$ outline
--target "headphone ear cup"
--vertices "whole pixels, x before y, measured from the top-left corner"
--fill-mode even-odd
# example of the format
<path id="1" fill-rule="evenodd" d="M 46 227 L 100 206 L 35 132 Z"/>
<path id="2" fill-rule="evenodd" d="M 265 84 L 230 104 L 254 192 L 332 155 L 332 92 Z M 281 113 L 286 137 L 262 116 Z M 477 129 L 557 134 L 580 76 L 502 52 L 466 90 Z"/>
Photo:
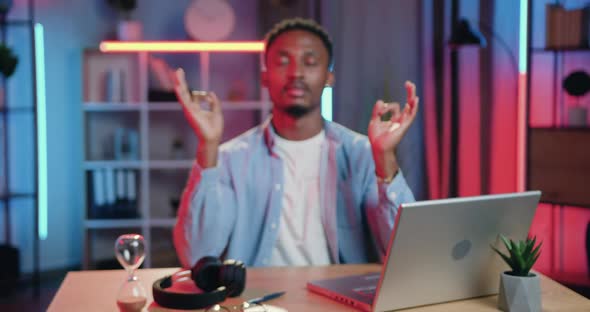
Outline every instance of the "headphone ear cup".
<path id="1" fill-rule="evenodd" d="M 201 289 L 206 292 L 210 292 L 216 289 L 222 285 L 219 280 L 220 272 L 222 265 L 221 261 L 217 257 L 207 256 L 202 258 L 195 264 L 191 270 L 191 276 L 196 285 Z"/>
<path id="2" fill-rule="evenodd" d="M 226 260 L 220 270 L 220 280 L 222 285 L 226 286 L 229 297 L 236 297 L 240 295 L 243 291 L 245 287 L 245 276 L 246 270 L 244 265 L 242 262 L 233 260 Z"/>

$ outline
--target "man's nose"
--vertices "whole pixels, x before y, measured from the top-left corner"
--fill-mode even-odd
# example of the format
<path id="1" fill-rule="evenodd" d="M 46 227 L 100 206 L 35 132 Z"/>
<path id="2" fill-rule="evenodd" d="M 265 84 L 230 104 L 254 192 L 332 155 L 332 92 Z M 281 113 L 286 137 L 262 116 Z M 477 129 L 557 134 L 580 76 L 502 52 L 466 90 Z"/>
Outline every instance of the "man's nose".
<path id="1" fill-rule="evenodd" d="M 289 69 L 288 73 L 290 77 L 295 78 L 301 78 L 303 75 L 302 67 L 304 66 L 298 62 L 292 62 L 289 67 Z"/>

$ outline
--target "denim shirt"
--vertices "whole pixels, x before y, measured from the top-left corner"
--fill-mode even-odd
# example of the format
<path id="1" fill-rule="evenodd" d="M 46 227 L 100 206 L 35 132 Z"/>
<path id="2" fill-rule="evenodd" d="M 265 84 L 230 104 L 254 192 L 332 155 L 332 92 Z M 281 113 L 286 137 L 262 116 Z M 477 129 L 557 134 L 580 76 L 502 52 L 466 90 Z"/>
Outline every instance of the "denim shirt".
<path id="1" fill-rule="evenodd" d="M 174 232 L 174 244 L 182 266 L 188 268 L 205 255 L 240 260 L 249 266 L 263 266 L 267 265 L 277 238 L 282 207 L 283 165 L 281 158 L 273 152 L 275 132 L 269 118 L 264 123 L 225 143 L 220 148 L 217 167 L 203 169 L 195 162 L 182 197 Z M 370 144 L 367 137 L 333 122 L 324 121 L 326 139 L 322 147 L 320 182 L 321 220 L 327 239 L 332 263 L 364 263 L 381 261 L 385 254 L 399 204 L 416 201 L 406 182 L 401 170 L 390 183 L 377 183 Z"/>

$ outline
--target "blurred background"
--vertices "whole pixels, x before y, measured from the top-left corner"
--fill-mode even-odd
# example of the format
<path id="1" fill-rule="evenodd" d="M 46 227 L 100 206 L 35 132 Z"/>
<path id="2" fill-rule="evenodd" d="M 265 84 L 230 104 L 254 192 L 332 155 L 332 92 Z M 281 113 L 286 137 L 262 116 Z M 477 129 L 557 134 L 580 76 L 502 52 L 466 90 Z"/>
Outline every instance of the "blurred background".
<path id="1" fill-rule="evenodd" d="M 365 134 L 375 100 L 405 101 L 404 80 L 415 81 L 422 108 L 398 152 L 402 169 L 418 200 L 541 189 L 544 194 L 530 232 L 543 240 L 543 252 L 535 268 L 586 296 L 590 287 L 590 191 L 590 135 L 589 126 L 590 12 L 588 0 L 365 0 L 178 0 L 174 1 L 54 0 L 4 0 L 0 2 L 0 75 L 0 248 L 0 286 L 8 291 L 46 286 L 45 298 L 34 302 L 33 309 L 46 307 L 67 270 L 120 268 L 111 249 L 118 234 L 136 232 L 143 234 L 149 244 L 144 268 L 179 266 L 170 238 L 178 202 L 194 158 L 197 142 L 170 90 L 169 72 L 178 67 L 184 68 L 191 88 L 216 91 L 224 103 L 225 141 L 254 126 L 267 117 L 271 106 L 259 80 L 261 51 L 208 52 L 180 51 L 175 42 L 215 42 L 219 43 L 260 41 L 275 22 L 288 17 L 313 18 L 327 29 L 334 43 L 336 84 L 325 91 L 322 106 L 324 117 Z M 132 52 L 106 52 L 104 42 L 163 41 L 162 51 L 145 52 L 143 45 L 127 46 Z M 15 294 L 3 299 L 9 309 Z"/>

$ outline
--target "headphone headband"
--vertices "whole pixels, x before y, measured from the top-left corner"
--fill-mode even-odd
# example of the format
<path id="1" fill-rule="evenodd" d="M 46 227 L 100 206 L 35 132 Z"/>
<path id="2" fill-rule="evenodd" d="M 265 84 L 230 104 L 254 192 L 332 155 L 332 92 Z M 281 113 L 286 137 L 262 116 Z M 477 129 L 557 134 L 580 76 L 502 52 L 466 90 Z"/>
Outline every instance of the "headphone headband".
<path id="1" fill-rule="evenodd" d="M 163 307 L 175 309 L 202 309 L 224 301 L 227 295 L 226 287 L 221 286 L 214 290 L 209 292 L 197 293 L 179 293 L 166 290 L 168 288 L 172 286 L 172 275 L 156 280 L 153 284 L 152 288 L 154 301 Z"/>

